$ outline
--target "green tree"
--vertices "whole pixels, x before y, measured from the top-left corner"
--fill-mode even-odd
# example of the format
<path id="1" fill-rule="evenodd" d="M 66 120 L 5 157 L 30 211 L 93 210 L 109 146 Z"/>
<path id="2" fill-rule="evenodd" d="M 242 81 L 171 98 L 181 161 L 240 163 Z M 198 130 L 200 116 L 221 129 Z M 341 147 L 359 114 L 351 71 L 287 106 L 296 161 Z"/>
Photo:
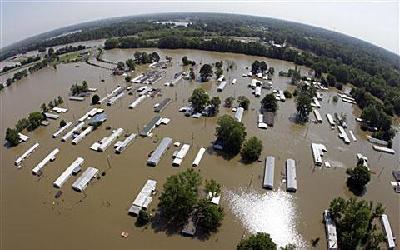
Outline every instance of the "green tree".
<path id="1" fill-rule="evenodd" d="M 121 61 L 117 63 L 117 69 L 120 70 L 124 70 L 125 69 L 125 65 L 124 62 Z"/>
<path id="2" fill-rule="evenodd" d="M 151 218 L 149 213 L 148 212 L 144 210 L 140 210 L 137 218 L 136 225 L 136 226 L 141 227 L 146 225 L 150 222 Z"/>
<path id="3" fill-rule="evenodd" d="M 100 98 L 96 93 L 94 96 L 93 94 L 91 101 L 92 105 L 95 105 L 99 103 L 100 99 Z"/>
<path id="4" fill-rule="evenodd" d="M 201 68 L 199 74 L 200 72 L 200 76 L 203 83 L 204 82 L 208 81 L 208 78 L 212 76 L 212 66 L 208 64 L 204 64 Z"/>
<path id="5" fill-rule="evenodd" d="M 262 142 L 256 137 L 251 137 L 245 142 L 241 151 L 241 156 L 243 161 L 249 163 L 255 161 L 260 157 L 262 150 Z"/>
<path id="6" fill-rule="evenodd" d="M 353 193 L 359 194 L 364 190 L 366 185 L 367 185 L 371 178 L 370 172 L 366 167 L 361 164 L 359 164 L 353 169 L 349 168 L 346 172 L 349 176 L 348 175 L 347 183 L 351 191 L 355 192 Z"/>
<path id="7" fill-rule="evenodd" d="M 189 76 L 191 80 L 195 80 L 196 78 L 195 73 L 192 67 L 190 69 Z"/>
<path id="8" fill-rule="evenodd" d="M 187 57 L 188 56 L 184 56 L 183 58 L 182 56 L 182 62 L 183 66 L 186 66 L 190 64 L 190 62 Z"/>
<path id="9" fill-rule="evenodd" d="M 328 74 L 327 77 L 327 82 L 329 86 L 334 87 L 336 86 L 336 77 L 330 74 Z"/>
<path id="10" fill-rule="evenodd" d="M 210 192 L 214 195 L 219 195 L 221 192 L 221 185 L 214 180 L 212 178 L 210 181 L 206 180 L 205 187 L 205 192 L 208 194 Z"/>
<path id="11" fill-rule="evenodd" d="M 63 104 L 63 102 L 64 102 L 62 97 L 60 96 L 58 96 L 57 99 L 58 100 L 58 104 Z"/>
<path id="12" fill-rule="evenodd" d="M 125 79 L 125 81 L 129 83 L 130 81 L 131 83 L 132 77 L 130 76 L 126 76 Z"/>
<path id="13" fill-rule="evenodd" d="M 218 125 L 216 129 L 216 134 L 218 138 L 222 139 L 223 147 L 223 151 L 231 155 L 235 155 L 241 151 L 242 144 L 245 139 L 246 135 L 245 127 L 242 123 L 237 121 L 233 117 L 226 115 L 224 115 L 218 119 L 217 123 Z"/>
<path id="14" fill-rule="evenodd" d="M 197 207 L 198 207 L 198 224 L 197 224 L 204 232 L 208 233 L 217 231 L 218 227 L 220 226 L 222 221 L 224 217 L 224 213 L 223 208 L 217 205 L 210 202 L 206 199 L 201 199 L 203 200 L 200 200 Z"/>
<path id="15" fill-rule="evenodd" d="M 29 126 L 29 120 L 27 118 L 23 118 L 19 120 L 18 121 L 16 125 L 16 128 L 18 132 L 20 132 Z"/>
<path id="16" fill-rule="evenodd" d="M 130 59 L 127 60 L 126 63 L 125 63 L 129 70 L 130 71 L 136 70 L 135 69 L 135 64 L 134 60 L 130 58 Z"/>
<path id="17" fill-rule="evenodd" d="M 196 88 L 192 93 L 192 95 L 190 99 L 191 102 L 195 112 L 199 112 L 203 111 L 203 110 L 209 102 L 209 97 L 205 90 L 201 88 Z"/>
<path id="18" fill-rule="evenodd" d="M 221 103 L 221 101 L 219 97 L 217 95 L 216 97 L 212 97 L 211 101 L 210 102 L 210 106 L 211 104 L 214 110 L 213 114 L 214 112 L 214 114 L 219 112 L 219 107 Z"/>
<path id="19" fill-rule="evenodd" d="M 42 112 L 47 112 L 48 110 L 48 109 L 45 103 L 42 103 L 41 108 Z"/>
<path id="20" fill-rule="evenodd" d="M 31 131 L 35 129 L 40 126 L 41 122 L 45 119 L 44 115 L 40 112 L 33 112 L 29 114 L 28 119 L 29 123 L 28 130 Z"/>
<path id="21" fill-rule="evenodd" d="M 223 71 L 222 68 L 217 68 L 216 72 L 215 73 L 217 78 L 218 78 L 223 75 Z"/>
<path id="22" fill-rule="evenodd" d="M 286 90 L 285 89 L 284 94 L 285 98 L 292 98 L 292 93 L 290 91 Z"/>
<path id="23" fill-rule="evenodd" d="M 18 145 L 19 141 L 18 131 L 15 129 L 7 128 L 6 133 L 6 140 L 12 145 L 10 146 L 14 146 Z"/>
<path id="24" fill-rule="evenodd" d="M 309 114 L 312 110 L 312 108 L 311 104 L 312 100 L 310 96 L 308 94 L 301 92 L 298 96 L 296 100 L 297 108 L 298 120 L 301 121 L 307 121 L 308 119 Z"/>
<path id="25" fill-rule="evenodd" d="M 267 233 L 260 233 L 260 232 L 255 235 L 251 235 L 248 239 L 245 239 L 241 240 L 237 247 L 237 250 L 275 250 L 277 249 L 277 245 L 273 242 L 269 234 Z"/>
<path id="26" fill-rule="evenodd" d="M 275 112 L 278 110 L 278 106 L 277 101 L 273 93 L 269 93 L 271 94 L 268 94 L 263 98 L 261 102 L 262 106 L 266 111 Z"/>
<path id="27" fill-rule="evenodd" d="M 346 200 L 340 197 L 339 197 L 332 200 L 330 204 L 329 210 L 331 213 L 332 218 L 335 222 L 337 227 L 338 237 L 338 244 L 341 249 L 357 249 L 363 244 L 362 240 L 369 236 L 368 226 L 372 215 L 372 208 L 366 201 L 353 198 Z"/>
<path id="28" fill-rule="evenodd" d="M 250 102 L 250 101 L 247 97 L 243 96 L 239 96 L 237 100 L 239 104 L 239 106 L 243 108 L 244 110 L 248 110 Z"/>
<path id="29" fill-rule="evenodd" d="M 198 189 L 201 182 L 201 178 L 198 172 L 195 172 L 192 168 L 175 175 L 171 176 L 167 178 L 166 182 L 163 186 L 163 191 L 160 197 L 160 201 L 158 205 L 162 216 L 172 222 L 178 225 L 183 224 L 187 219 L 190 213 L 192 212 L 193 206 L 197 204 L 198 198 Z"/>
<path id="30" fill-rule="evenodd" d="M 224 106 L 228 108 L 231 108 L 234 100 L 236 98 L 232 97 L 227 97 L 224 101 Z"/>
<path id="31" fill-rule="evenodd" d="M 66 120 L 61 120 L 59 126 L 62 127 L 66 126 L 68 124 L 64 121 Z"/>

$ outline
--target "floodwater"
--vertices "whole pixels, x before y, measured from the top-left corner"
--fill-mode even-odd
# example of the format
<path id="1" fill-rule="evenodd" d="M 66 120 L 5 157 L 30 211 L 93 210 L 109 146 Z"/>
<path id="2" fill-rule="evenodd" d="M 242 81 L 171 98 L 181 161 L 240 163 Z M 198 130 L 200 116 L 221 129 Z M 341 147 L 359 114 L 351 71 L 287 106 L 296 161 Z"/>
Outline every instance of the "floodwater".
<path id="1" fill-rule="evenodd" d="M 166 55 L 173 56 L 173 67 L 168 68 L 166 77 L 154 85 L 162 89 L 163 97 L 147 98 L 133 110 L 128 109 L 129 104 L 137 97 L 126 95 L 111 107 L 104 106 L 109 120 L 77 145 L 51 138 L 51 134 L 56 131 L 59 121 L 51 121 L 49 127 L 41 127 L 33 132 L 24 132 L 32 139 L 14 148 L 1 147 L 1 245 L 2 249 L 121 249 L 233 249 L 243 236 L 258 230 L 268 231 L 279 244 L 294 240 L 308 246 L 311 239 L 321 238 L 318 249 L 326 249 L 326 244 L 322 213 L 332 199 L 339 196 L 352 197 L 346 186 L 346 168 L 356 166 L 356 153 L 360 152 L 368 157 L 369 165 L 374 174 L 363 199 L 383 202 L 396 236 L 400 236 L 399 197 L 391 188 L 392 170 L 399 168 L 399 134 L 394 141 L 395 155 L 374 152 L 353 118 L 359 114 L 359 110 L 340 100 L 335 104 L 330 100 L 335 91 L 325 92 L 320 111 L 324 119 L 322 124 L 307 123 L 304 127 L 293 122 L 296 109 L 293 99 L 280 104 L 274 127 L 263 130 L 257 128 L 257 112 L 262 98 L 255 98 L 247 87 L 249 79 L 240 77 L 255 59 L 265 60 L 276 69 L 272 87 L 280 89 L 294 88 L 288 84 L 289 79 L 278 77 L 278 72 L 295 66 L 289 62 L 236 54 L 186 50 L 161 50 L 155 49 L 163 59 Z M 177 110 L 185 104 L 193 89 L 201 85 L 212 96 L 219 96 L 222 101 L 227 97 L 245 95 L 251 99 L 250 109 L 244 113 L 243 120 L 248 136 L 256 136 L 263 141 L 262 159 L 269 154 L 276 157 L 274 192 L 261 189 L 263 162 L 246 165 L 242 164 L 239 156 L 227 161 L 210 150 L 204 157 L 198 168 L 203 179 L 214 179 L 223 185 L 222 202 L 226 215 L 218 232 L 206 240 L 202 240 L 182 237 L 178 234 L 168 234 L 156 227 L 138 228 L 134 226 L 135 220 L 127 214 L 127 210 L 147 179 L 155 179 L 160 191 L 167 177 L 191 167 L 191 163 L 200 147 L 209 147 L 214 139 L 217 118 L 187 118 Z M 74 122 L 90 109 L 90 97 L 84 102 L 72 102 L 67 100 L 68 91 L 72 83 L 87 80 L 90 87 L 98 88 L 98 93 L 101 97 L 110 92 L 119 84 L 126 85 L 122 76 L 112 76 L 108 70 L 90 66 L 84 63 L 59 65 L 57 69 L 47 68 L 35 73 L 5 89 L 0 93 L 1 103 L 1 141 L 7 127 L 14 126 L 17 120 L 58 96 L 62 96 L 69 111 L 61 115 L 62 119 Z M 155 116 L 153 105 L 166 97 L 171 97 L 174 101 L 161 113 L 172 120 L 169 124 L 155 129 L 153 138 L 139 138 L 120 155 L 116 155 L 111 147 L 101 154 L 88 148 L 92 143 L 111 133 L 106 127 L 122 128 L 127 132 L 136 132 Z M 233 65 L 229 72 L 223 71 L 229 82 L 235 77 L 239 81 L 234 85 L 228 84 L 222 93 L 217 93 L 215 80 L 205 83 L 181 81 L 176 87 L 164 87 L 163 83 L 171 80 L 175 72 L 183 70 L 179 64 L 183 55 L 197 62 L 196 73 L 200 68 L 200 63 L 210 63 L 222 60 Z M 62 188 L 63 194 L 59 199 L 53 198 L 58 190 L 51 184 L 79 155 L 85 159 L 84 168 L 91 166 L 106 172 L 105 176 L 89 185 L 84 194 L 72 190 L 71 185 L 77 177 L 71 177 Z M 189 142 L 192 146 L 181 167 L 171 167 L 173 147 L 168 150 L 157 167 L 146 167 L 147 154 L 158 145 L 153 142 L 165 136 L 172 137 L 174 141 Z M 331 129 L 324 116 L 328 113 L 342 112 L 347 114 L 349 129 L 354 131 L 358 141 L 346 146 L 337 136 L 338 132 Z M 297 165 L 298 191 L 293 194 L 284 193 L 285 184 L 280 181 L 284 172 L 284 164 L 287 158 L 295 158 Z M 311 151 L 311 142 L 320 142 L 325 144 L 328 150 L 323 159 L 332 162 L 332 169 L 314 167 Z M 32 176 L 31 169 L 55 147 L 60 149 L 57 159 L 45 166 L 43 177 Z M 104 53 L 104 59 L 112 61 L 123 61 L 132 56 L 135 50 L 123 50 L 115 49 Z M 24 161 L 22 169 L 17 169 L 12 162 L 36 142 L 40 143 L 40 148 Z M 158 200 L 158 194 L 149 208 L 154 213 Z M 219 115 L 233 113 L 221 106 Z M 130 233 L 128 238 L 120 237 L 122 230 Z M 287 207 L 279 212 L 276 207 L 280 205 Z M 276 225 L 265 225 L 264 219 Z M 290 229 L 293 234 L 281 236 Z M 142 51 L 153 51 L 153 49 L 138 49 Z M 149 69 L 145 66 L 138 71 Z"/>

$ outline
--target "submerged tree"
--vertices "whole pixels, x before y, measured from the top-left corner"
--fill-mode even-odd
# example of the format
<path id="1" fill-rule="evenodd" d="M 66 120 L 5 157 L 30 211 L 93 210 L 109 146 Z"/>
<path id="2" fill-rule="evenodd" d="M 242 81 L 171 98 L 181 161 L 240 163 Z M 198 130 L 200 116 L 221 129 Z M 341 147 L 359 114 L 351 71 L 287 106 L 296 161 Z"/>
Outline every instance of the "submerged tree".
<path id="1" fill-rule="evenodd" d="M 209 102 L 209 97 L 205 90 L 202 88 L 197 88 L 192 92 L 192 96 L 190 98 L 191 104 L 192 102 L 192 107 L 193 107 L 195 112 L 199 112 L 203 111 L 203 110 Z"/>
<path id="2" fill-rule="evenodd" d="M 201 68 L 200 71 L 200 75 L 202 82 L 204 82 L 208 81 L 208 78 L 212 76 L 212 66 L 208 64 L 204 64 Z"/>
<path id="3" fill-rule="evenodd" d="M 243 161 L 249 163 L 257 160 L 261 154 L 262 150 L 262 142 L 256 137 L 252 137 L 245 142 L 241 151 L 241 156 Z"/>
<path id="4" fill-rule="evenodd" d="M 277 249 L 277 245 L 273 242 L 269 234 L 267 233 L 262 233 L 258 233 L 249 237 L 249 238 L 241 240 L 237 247 L 237 250 L 275 250 Z"/>
<path id="5" fill-rule="evenodd" d="M 221 139 L 223 144 L 223 151 L 228 154 L 235 155 L 239 153 L 241 149 L 243 141 L 245 140 L 246 134 L 245 128 L 242 123 L 237 121 L 232 117 L 228 115 L 224 115 L 219 118 L 217 124 L 219 125 L 216 129 L 216 133 L 217 137 Z"/>
<path id="6" fill-rule="evenodd" d="M 278 106 L 277 101 L 273 93 L 269 93 L 271 94 L 268 94 L 263 98 L 261 102 L 262 106 L 266 111 L 275 112 L 278 110 Z"/>

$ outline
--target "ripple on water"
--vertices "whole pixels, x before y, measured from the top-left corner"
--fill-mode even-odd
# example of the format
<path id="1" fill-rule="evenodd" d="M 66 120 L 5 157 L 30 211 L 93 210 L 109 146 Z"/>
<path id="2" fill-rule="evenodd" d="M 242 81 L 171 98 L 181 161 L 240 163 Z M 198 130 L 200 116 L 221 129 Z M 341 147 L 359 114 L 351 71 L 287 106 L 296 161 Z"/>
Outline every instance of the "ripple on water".
<path id="1" fill-rule="evenodd" d="M 276 191 L 271 191 L 261 194 L 253 190 L 245 191 L 242 189 L 233 191 L 231 190 L 225 190 L 225 196 L 233 213 L 241 222 L 248 231 L 252 233 L 261 232 L 265 232 L 269 234 L 274 242 L 280 247 L 284 247 L 288 244 L 294 244 L 301 249 L 307 249 L 307 244 L 303 238 L 297 231 L 296 227 L 297 213 L 293 197 L 288 193 L 280 190 Z"/>

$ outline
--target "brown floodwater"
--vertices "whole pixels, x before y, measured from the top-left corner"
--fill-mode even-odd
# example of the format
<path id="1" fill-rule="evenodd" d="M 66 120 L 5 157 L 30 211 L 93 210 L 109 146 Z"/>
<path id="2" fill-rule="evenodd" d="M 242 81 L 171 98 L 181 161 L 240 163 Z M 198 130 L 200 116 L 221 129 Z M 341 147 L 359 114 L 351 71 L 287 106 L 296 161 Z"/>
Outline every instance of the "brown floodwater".
<path id="1" fill-rule="evenodd" d="M 107 122 L 76 145 L 50 137 L 57 129 L 59 121 L 51 121 L 49 127 L 41 127 L 33 132 L 24 132 L 30 137 L 29 141 L 12 148 L 1 147 L 1 249 L 158 249 L 234 249 L 248 227 L 231 212 L 229 200 L 223 195 L 222 202 L 226 215 L 219 231 L 206 240 L 202 240 L 182 237 L 178 234 L 169 234 L 154 227 L 138 228 L 134 226 L 135 219 L 127 215 L 128 208 L 147 179 L 155 179 L 160 191 L 167 177 L 189 168 L 199 148 L 211 146 L 214 136 L 217 118 L 187 118 L 177 110 L 186 103 L 194 88 L 201 86 L 212 96 L 219 96 L 222 101 L 227 97 L 245 95 L 251 100 L 250 109 L 244 113 L 243 120 L 248 136 L 256 136 L 263 141 L 262 159 L 268 155 L 276 156 L 275 179 L 275 191 L 262 190 L 263 163 L 259 162 L 247 165 L 241 164 L 239 156 L 227 160 L 210 151 L 204 157 L 198 168 L 203 179 L 213 179 L 222 184 L 225 191 L 234 191 L 243 188 L 257 193 L 276 192 L 277 188 L 285 189 L 285 184 L 280 182 L 286 158 L 293 158 L 297 161 L 298 191 L 291 195 L 296 209 L 295 224 L 296 230 L 306 242 L 320 236 L 319 249 L 326 249 L 324 226 L 321 222 L 322 212 L 336 196 L 352 197 L 346 186 L 346 168 L 356 166 L 356 153 L 360 152 L 368 157 L 369 165 L 374 174 L 363 199 L 383 202 L 396 236 L 400 237 L 399 196 L 391 189 L 392 170 L 399 168 L 399 134 L 394 141 L 395 155 L 375 152 L 354 120 L 359 113 L 357 108 L 340 100 L 336 104 L 331 101 L 336 91 L 325 92 L 320 112 L 323 117 L 323 124 L 308 123 L 304 127 L 293 122 L 296 109 L 293 98 L 280 103 L 274 127 L 263 130 L 257 128 L 257 113 L 261 99 L 253 96 L 247 86 L 250 79 L 241 76 L 255 59 L 264 60 L 276 69 L 272 87 L 279 89 L 292 89 L 287 78 L 278 77 L 279 71 L 295 67 L 290 63 L 282 61 L 236 54 L 186 50 L 139 49 L 142 51 L 158 51 L 163 59 L 166 55 L 173 56 L 173 65 L 167 69 L 166 77 L 154 85 L 161 88 L 163 97 L 147 98 L 134 109 L 127 109 L 136 96 L 126 95 L 110 107 L 103 105 L 108 117 Z M 14 126 L 17 120 L 38 109 L 43 102 L 47 103 L 55 97 L 62 96 L 69 111 L 61 116 L 64 120 L 74 122 L 90 109 L 90 98 L 83 102 L 67 101 L 69 87 L 75 82 L 88 81 L 90 87 L 98 88 L 98 95 L 103 96 L 115 88 L 118 84 L 125 85 L 124 77 L 111 75 L 109 70 L 98 68 L 82 63 L 60 64 L 57 69 L 47 68 L 35 73 L 5 89 L 0 94 L 1 132 L 0 137 L 3 142 L 5 129 Z M 135 132 L 143 127 L 154 116 L 153 105 L 167 96 L 174 100 L 161 114 L 171 119 L 169 124 L 155 129 L 153 138 L 139 138 L 120 155 L 116 155 L 111 147 L 102 153 L 94 152 L 89 148 L 92 143 L 111 133 L 105 127 L 122 128 L 127 132 Z M 200 69 L 200 62 L 207 63 L 222 61 L 233 64 L 232 69 L 224 73 L 229 83 L 234 77 L 239 81 L 234 85 L 228 84 L 222 93 L 217 93 L 215 79 L 205 83 L 182 81 L 175 87 L 165 87 L 162 83 L 172 80 L 174 73 L 183 70 L 179 64 L 183 55 L 196 61 L 195 72 Z M 53 198 L 58 190 L 51 184 L 78 155 L 85 159 L 84 167 L 92 166 L 106 172 L 106 176 L 90 184 L 83 194 L 72 190 L 71 185 L 77 177 L 71 177 L 62 188 L 63 194 L 59 199 Z M 173 147 L 168 150 L 157 167 L 146 167 L 147 154 L 157 146 L 154 140 L 165 136 L 172 137 L 174 141 L 186 142 L 193 145 L 180 167 L 171 167 Z M 353 130 L 359 141 L 346 145 L 338 137 L 337 131 L 330 128 L 325 115 L 333 112 L 346 112 L 349 129 Z M 330 169 L 314 167 L 310 146 L 311 142 L 321 142 L 327 146 L 328 151 L 323 157 L 335 166 Z M 31 169 L 55 147 L 60 149 L 57 159 L 45 166 L 43 175 L 39 178 L 31 174 Z M 123 61 L 132 56 L 135 50 L 115 50 L 105 51 L 104 58 L 111 61 Z M 24 161 L 21 169 L 16 168 L 12 162 L 36 142 L 40 143 L 40 148 Z M 219 116 L 225 114 L 234 115 L 229 109 L 221 107 Z M 158 194 L 149 209 L 154 212 L 158 202 Z M 120 237 L 122 230 L 130 233 L 128 238 Z M 148 70 L 146 65 L 137 71 Z M 307 68 L 301 68 L 303 74 Z"/>

